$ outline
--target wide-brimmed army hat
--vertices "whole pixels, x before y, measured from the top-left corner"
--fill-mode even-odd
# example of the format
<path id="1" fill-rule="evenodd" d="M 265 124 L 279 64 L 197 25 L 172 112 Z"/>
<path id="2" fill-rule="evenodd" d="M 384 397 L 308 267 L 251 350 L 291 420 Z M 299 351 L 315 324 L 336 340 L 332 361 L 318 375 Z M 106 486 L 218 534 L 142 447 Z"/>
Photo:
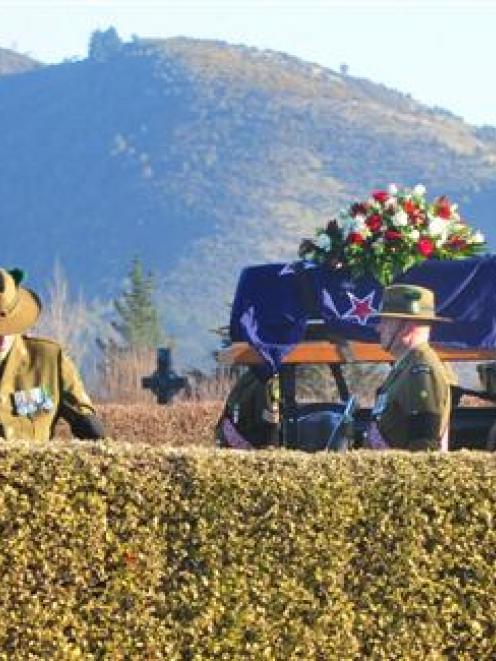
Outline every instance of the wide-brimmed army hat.
<path id="1" fill-rule="evenodd" d="M 407 284 L 397 284 L 388 286 L 384 290 L 381 309 L 376 316 L 387 318 L 400 318 L 424 322 L 448 322 L 452 321 L 451 319 L 437 316 L 435 308 L 435 296 L 433 290 L 419 286 Z"/>
<path id="2" fill-rule="evenodd" d="M 6 270 L 0 267 L 0 336 L 9 335 L 21 333 L 33 326 L 37 320 L 41 311 L 41 303 L 37 295 L 32 291 L 20 286 L 20 282 L 24 279 L 24 273 L 19 269 Z"/>

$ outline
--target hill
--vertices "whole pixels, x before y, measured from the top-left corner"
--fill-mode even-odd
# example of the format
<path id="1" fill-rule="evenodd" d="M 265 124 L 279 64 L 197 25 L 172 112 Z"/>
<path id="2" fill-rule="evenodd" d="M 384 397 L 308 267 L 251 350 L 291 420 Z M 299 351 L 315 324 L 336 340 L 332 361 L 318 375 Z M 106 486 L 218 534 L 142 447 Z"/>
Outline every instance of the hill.
<path id="1" fill-rule="evenodd" d="M 11 74 L 21 73 L 38 68 L 43 65 L 27 56 L 16 52 L 12 50 L 0 48 L 0 76 Z"/>
<path id="2" fill-rule="evenodd" d="M 3 263 L 28 267 L 32 286 L 41 286 L 51 272 L 54 259 L 60 259 L 74 289 L 88 296 L 110 297 L 118 292 L 131 260 L 136 253 L 158 276 L 166 328 L 176 337 L 181 364 L 202 363 L 217 341 L 207 329 L 226 322 L 237 275 L 245 264 L 294 258 L 300 237 L 310 234 L 346 201 L 390 182 L 426 185 L 430 194 L 446 193 L 459 202 L 464 216 L 487 234 L 494 249 L 496 234 L 491 222 L 496 199 L 496 129 L 468 125 L 445 109 L 427 107 L 399 92 L 278 53 L 216 42 L 177 38 L 165 40 L 136 40 L 79 62 L 68 62 L 0 78 L 0 215 L 4 236 Z"/>

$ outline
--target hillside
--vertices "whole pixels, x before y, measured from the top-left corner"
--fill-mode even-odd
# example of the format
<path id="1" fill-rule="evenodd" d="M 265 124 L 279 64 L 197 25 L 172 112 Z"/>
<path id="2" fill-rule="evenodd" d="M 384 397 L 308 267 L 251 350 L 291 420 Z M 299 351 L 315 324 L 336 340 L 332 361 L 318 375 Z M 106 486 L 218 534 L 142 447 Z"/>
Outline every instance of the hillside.
<path id="1" fill-rule="evenodd" d="M 38 68 L 43 65 L 27 56 L 16 52 L 12 50 L 0 48 L 0 76 L 11 74 L 18 74 Z"/>
<path id="2" fill-rule="evenodd" d="M 463 214 L 496 244 L 496 233 L 491 221 L 496 199 L 496 130 L 469 126 L 445 110 L 427 108 L 409 97 L 366 80 L 345 76 L 279 53 L 215 42 L 178 38 L 166 40 L 135 40 L 100 58 L 60 64 L 0 78 L 0 214 L 4 236 L 3 262 L 27 266 L 32 284 L 40 287 L 52 271 L 54 259 L 60 259 L 75 290 L 104 299 L 117 293 L 135 253 L 158 274 L 165 326 L 175 336 L 181 364 L 202 363 L 218 340 L 207 329 L 226 322 L 238 271 L 248 263 L 295 258 L 299 237 L 310 234 L 346 201 L 391 181 L 407 184 L 424 183 L 431 194 L 447 193 L 460 203 Z"/>

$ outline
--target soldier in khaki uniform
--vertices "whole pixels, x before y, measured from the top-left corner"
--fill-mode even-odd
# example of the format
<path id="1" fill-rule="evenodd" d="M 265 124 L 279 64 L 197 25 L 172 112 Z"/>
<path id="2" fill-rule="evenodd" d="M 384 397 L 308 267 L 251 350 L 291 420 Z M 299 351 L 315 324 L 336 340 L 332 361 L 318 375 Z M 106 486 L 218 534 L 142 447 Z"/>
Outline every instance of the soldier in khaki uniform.
<path id="1" fill-rule="evenodd" d="M 52 341 L 23 335 L 36 322 L 41 310 L 41 304 L 36 294 L 30 290 L 20 286 L 23 276 L 22 271 L 15 269 L 10 271 L 0 268 L 0 439 L 29 439 L 45 441 L 52 437 L 57 418 L 62 417 L 68 422 L 74 435 L 80 438 L 96 439 L 105 437 L 103 426 L 97 417 L 77 370 L 60 345 Z"/>
<path id="2" fill-rule="evenodd" d="M 451 406 L 451 395 L 450 386 L 456 382 L 455 375 L 439 358 L 429 344 L 430 327 L 433 322 L 450 321 L 436 316 L 435 309 L 434 293 L 428 289 L 412 285 L 398 284 L 385 288 L 378 330 L 382 347 L 392 353 L 396 361 L 387 379 L 378 391 L 372 414 L 373 420 L 369 428 L 368 443 L 373 448 L 396 448 L 410 450 L 448 450 L 448 431 Z"/>
<path id="3" fill-rule="evenodd" d="M 217 424 L 215 432 L 217 443 L 220 447 L 229 447 L 239 449 L 254 449 L 278 444 L 279 416 L 279 407 L 280 399 L 278 374 L 266 380 L 260 379 L 253 369 L 249 369 L 238 380 L 229 394 L 222 414 Z"/>

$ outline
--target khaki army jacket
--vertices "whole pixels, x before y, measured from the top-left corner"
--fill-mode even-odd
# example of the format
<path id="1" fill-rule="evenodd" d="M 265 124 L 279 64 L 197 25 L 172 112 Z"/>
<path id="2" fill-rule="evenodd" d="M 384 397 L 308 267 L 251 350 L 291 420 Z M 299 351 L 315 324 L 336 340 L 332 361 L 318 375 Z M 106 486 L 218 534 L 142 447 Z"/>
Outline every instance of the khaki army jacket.
<path id="1" fill-rule="evenodd" d="M 408 352 L 394 365 L 387 379 L 378 391 L 375 405 L 372 414 L 384 439 L 390 447 L 415 450 L 438 449 L 441 437 L 448 427 L 451 407 L 451 393 L 450 386 L 456 382 L 455 374 L 441 361 L 436 353 L 428 344 L 424 343 Z"/>
<path id="2" fill-rule="evenodd" d="M 249 370 L 240 377 L 228 395 L 224 410 L 216 428 L 216 436 L 221 445 L 225 444 L 222 435 L 222 421 L 225 416 L 234 424 L 238 432 L 250 443 L 255 447 L 263 447 L 274 442 L 277 431 L 277 425 L 279 421 L 279 405 L 280 401 L 279 380 L 277 375 L 265 381 L 259 379 L 253 371 Z"/>
<path id="3" fill-rule="evenodd" d="M 17 335 L 13 344 L 1 367 L 0 390 L 0 438 L 9 439 L 31 439 L 45 441 L 52 437 L 55 424 L 59 417 L 63 417 L 72 422 L 79 417 L 94 416 L 94 408 L 85 390 L 77 370 L 70 358 L 64 353 L 60 345 L 50 340 Z"/>

